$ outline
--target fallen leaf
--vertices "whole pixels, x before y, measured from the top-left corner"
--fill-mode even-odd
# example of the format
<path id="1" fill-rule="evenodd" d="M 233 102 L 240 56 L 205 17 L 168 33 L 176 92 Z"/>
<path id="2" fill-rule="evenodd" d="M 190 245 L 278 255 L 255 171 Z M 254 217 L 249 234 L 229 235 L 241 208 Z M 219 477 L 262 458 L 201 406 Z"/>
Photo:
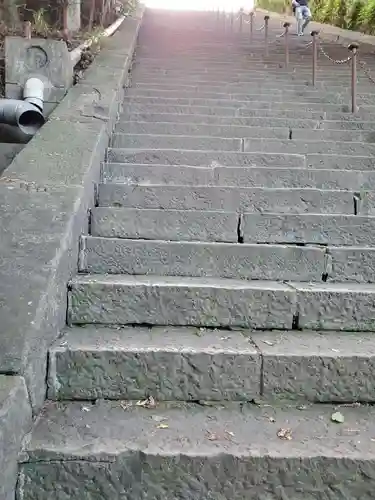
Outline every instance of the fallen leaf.
<path id="1" fill-rule="evenodd" d="M 331 419 L 333 422 L 340 423 L 344 423 L 345 420 L 343 414 L 339 412 L 336 412 L 331 415 Z"/>
<path id="2" fill-rule="evenodd" d="M 162 416 L 154 415 L 153 414 L 152 419 L 157 422 L 162 422 L 166 420 L 167 420 L 167 418 Z"/>
<path id="3" fill-rule="evenodd" d="M 230 337 L 229 336 L 225 336 L 220 338 L 222 339 L 220 340 L 225 341 L 230 339 Z"/>
<path id="4" fill-rule="evenodd" d="M 273 342 L 266 340 L 262 340 L 262 342 L 270 346 L 273 346 L 274 344 Z"/>
<path id="5" fill-rule="evenodd" d="M 291 429 L 284 429 L 282 428 L 278 430 L 277 435 L 280 439 L 289 440 L 293 439 L 292 438 L 292 433 Z"/>
<path id="6" fill-rule="evenodd" d="M 146 408 L 151 409 L 156 407 L 156 403 L 154 398 L 151 396 L 150 396 L 145 400 L 141 400 L 136 403 L 136 406 L 138 406 Z"/>
<path id="7" fill-rule="evenodd" d="M 307 406 L 305 405 L 299 405 L 298 407 L 297 405 L 297 410 L 298 410 L 302 411 L 307 409 Z"/>
<path id="8" fill-rule="evenodd" d="M 276 421 L 274 417 L 269 417 L 269 421 L 272 423 L 275 423 Z"/>
<path id="9" fill-rule="evenodd" d="M 83 406 L 82 405 L 81 410 L 85 412 L 89 412 L 90 410 L 91 409 L 85 406 Z"/>
<path id="10" fill-rule="evenodd" d="M 207 433 L 207 439 L 211 441 L 215 441 L 219 438 L 218 437 L 215 433 L 209 433 L 211 432 Z"/>
<path id="11" fill-rule="evenodd" d="M 225 432 L 228 436 L 233 437 L 234 437 L 234 433 L 231 431 L 225 430 Z"/>
<path id="12" fill-rule="evenodd" d="M 169 425 L 165 423 L 161 423 L 157 425 L 157 428 L 160 429 L 165 429 L 169 428 Z"/>
<path id="13" fill-rule="evenodd" d="M 132 405 L 132 403 L 128 401 L 122 401 L 121 400 L 120 405 L 123 410 L 125 410 L 129 409 Z"/>

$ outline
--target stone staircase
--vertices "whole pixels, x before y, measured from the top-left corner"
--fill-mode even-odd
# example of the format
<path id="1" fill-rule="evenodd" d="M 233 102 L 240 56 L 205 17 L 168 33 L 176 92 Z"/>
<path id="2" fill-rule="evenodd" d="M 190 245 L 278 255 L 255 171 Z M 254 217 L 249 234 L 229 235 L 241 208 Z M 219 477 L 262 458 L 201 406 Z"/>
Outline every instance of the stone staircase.
<path id="1" fill-rule="evenodd" d="M 375 105 L 374 88 L 364 75 L 359 77 L 359 113 L 348 114 L 350 70 L 319 57 L 318 87 L 311 87 L 309 38 L 290 37 L 290 69 L 283 68 L 283 38 L 271 43 L 267 59 L 263 58 L 263 33 L 257 32 L 251 45 L 248 33 L 224 28 L 214 13 L 174 13 L 150 10 L 145 16 L 129 89 L 108 152 L 90 221 L 90 234 L 82 236 L 78 276 L 68 284 L 68 328 L 49 352 L 49 401 L 33 429 L 20 460 L 19 495 L 20 500 L 142 500 L 230 500 L 372 499 L 375 481 L 375 339 L 375 199 L 374 195 Z M 345 58 L 347 49 L 332 44 L 325 48 L 335 57 Z M 279 21 L 270 24 L 270 40 L 281 32 Z"/>

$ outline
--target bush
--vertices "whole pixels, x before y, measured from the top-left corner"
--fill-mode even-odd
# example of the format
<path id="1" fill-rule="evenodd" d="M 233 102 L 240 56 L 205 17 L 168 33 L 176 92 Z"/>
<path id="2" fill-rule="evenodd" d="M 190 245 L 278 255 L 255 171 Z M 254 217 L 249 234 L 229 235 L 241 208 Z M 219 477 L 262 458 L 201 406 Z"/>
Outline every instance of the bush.
<path id="1" fill-rule="evenodd" d="M 375 34 L 375 0 L 311 0 L 310 5 L 312 11 L 313 19 L 319 22 L 330 24 L 341 28 L 359 31 L 370 34 Z M 264 9 L 280 13 L 291 13 L 291 0 L 258 0 L 257 5 Z"/>

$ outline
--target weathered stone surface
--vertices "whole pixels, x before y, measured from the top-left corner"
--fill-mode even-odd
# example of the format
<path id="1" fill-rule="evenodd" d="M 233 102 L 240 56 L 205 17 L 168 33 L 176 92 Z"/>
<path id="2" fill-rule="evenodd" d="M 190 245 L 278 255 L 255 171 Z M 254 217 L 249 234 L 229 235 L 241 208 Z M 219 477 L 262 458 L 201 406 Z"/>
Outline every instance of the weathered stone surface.
<path id="1" fill-rule="evenodd" d="M 314 102 L 305 102 L 301 97 L 301 102 L 285 101 L 280 97 L 278 101 L 268 100 L 258 100 L 258 98 L 263 96 L 254 96 L 254 101 L 248 100 L 244 100 L 205 98 L 195 97 L 185 98 L 181 95 L 180 97 L 160 97 L 156 95 L 155 97 L 146 97 L 142 96 L 132 97 L 125 97 L 125 104 L 132 108 L 146 106 L 163 105 L 169 108 L 174 106 L 211 107 L 219 108 L 224 107 L 228 108 L 235 107 L 240 110 L 254 109 L 258 110 L 271 110 L 276 113 L 280 110 L 284 110 L 314 112 L 320 112 L 323 107 L 326 111 L 335 112 L 340 112 L 345 111 L 342 104 L 329 104 L 325 102 L 323 97 L 315 103 L 313 98 L 306 100 Z"/>
<path id="2" fill-rule="evenodd" d="M 212 106 L 177 104 L 151 104 L 144 102 L 140 103 L 128 103 L 126 107 L 127 110 L 132 113 L 143 113 L 147 112 L 152 113 L 173 113 L 190 115 L 191 114 L 197 114 L 219 116 L 228 116 L 232 117 L 236 116 L 237 108 L 234 106 L 226 106 L 228 107 L 220 106 Z"/>
<path id="3" fill-rule="evenodd" d="M 184 114 L 160 112 L 161 113 L 143 112 L 134 112 L 125 108 L 121 116 L 117 127 L 121 127 L 124 121 L 155 123 L 162 122 L 162 123 L 193 124 L 242 127 L 279 127 L 302 128 L 313 129 L 316 125 L 316 120 L 303 118 L 299 119 L 284 117 L 279 118 L 277 117 L 240 117 L 218 116 L 199 114 Z M 336 124 L 336 122 L 331 123 Z"/>
<path id="4" fill-rule="evenodd" d="M 35 185 L 40 188 L 51 185 L 64 186 L 78 186 L 97 178 L 99 174 L 100 162 L 103 158 L 108 141 L 108 136 L 105 125 L 101 122 L 83 123 L 75 123 L 73 127 L 69 121 L 55 121 L 49 123 L 40 130 L 37 135 L 15 158 L 6 171 L 6 176 Z M 96 167 L 95 173 L 91 171 L 94 163 Z M 64 140 L 57 139 L 64 136 Z"/>
<path id="5" fill-rule="evenodd" d="M 161 149 L 175 149 L 198 150 L 241 151 L 241 139 L 235 139 L 217 138 L 190 136 L 159 135 L 143 134 L 114 134 L 111 143 L 113 148 L 139 148 L 150 149 L 154 148 Z"/>
<path id="6" fill-rule="evenodd" d="M 250 282 L 215 278 L 204 278 L 170 277 L 84 275 L 70 281 L 68 296 L 69 304 L 68 313 L 70 322 L 77 324 L 91 323 L 106 324 L 140 324 L 221 327 L 291 328 L 295 309 L 295 292 L 292 287 L 277 282 L 257 281 Z"/>
<path id="7" fill-rule="evenodd" d="M 3 371 L 9 373 L 24 373 L 33 404 L 40 405 L 45 393 L 44 385 L 47 348 L 57 336 L 66 319 L 66 283 L 76 267 L 77 237 L 87 226 L 87 205 L 90 201 L 90 195 L 79 186 L 39 188 L 31 183 L 14 181 L 2 177 L 0 184 L 0 201 L 1 223 L 0 252 L 2 263 L 0 274 L 0 299 L 1 303 L 0 318 L 0 366 Z"/>
<path id="8" fill-rule="evenodd" d="M 351 215 L 301 214 L 257 214 L 244 214 L 242 218 L 241 229 L 245 242 L 272 243 L 297 243 L 342 245 L 346 246 L 361 245 L 375 246 L 375 217 L 364 217 Z"/>
<path id="9" fill-rule="evenodd" d="M 322 111 L 301 109 L 298 105 L 295 109 L 289 109 L 289 106 L 284 108 L 281 107 L 277 109 L 273 107 L 272 109 L 256 109 L 247 108 L 243 107 L 238 109 L 238 115 L 245 118 L 254 117 L 272 118 L 279 119 L 277 118 L 292 119 L 301 119 L 320 120 L 324 119 L 324 114 Z M 325 107 L 325 105 L 321 105 L 320 108 Z"/>
<path id="10" fill-rule="evenodd" d="M 17 156 L 0 179 L 1 221 L 0 254 L 3 259 L 0 280 L 0 322 L 2 326 L 0 334 L 0 370 L 9 373 L 19 373 L 24 375 L 34 412 L 38 411 L 45 397 L 46 356 L 49 345 L 55 340 L 66 321 L 66 283 L 77 267 L 78 236 L 88 230 L 87 210 L 94 202 L 94 184 L 99 180 L 100 166 L 108 141 L 107 125 L 93 118 L 84 124 L 61 120 L 48 122 Z M 64 63 L 62 59 L 55 58 L 54 66 L 44 68 L 53 80 Z M 14 66 L 16 73 L 22 75 L 25 68 L 20 58 Z M 30 40 L 20 39 L 23 47 L 40 42 L 34 38 Z M 40 45 L 52 44 L 56 41 L 42 40 Z M 55 42 L 63 45 L 70 60 L 65 42 Z M 93 75 L 90 82 L 93 86 L 95 79 Z M 135 38 L 134 30 L 129 36 Z M 103 89 L 103 98 L 107 97 Z M 95 62 L 90 69 L 95 68 Z"/>
<path id="11" fill-rule="evenodd" d="M 93 209 L 91 221 L 91 234 L 97 236 L 152 240 L 203 241 L 238 242 L 238 214 L 233 212 L 195 211 L 132 209 L 98 207 Z"/>
<path id="12" fill-rule="evenodd" d="M 151 395 L 157 400 L 178 401 L 215 400 L 248 401 L 259 395 L 261 361 L 257 351 L 247 338 L 239 332 L 211 330 L 195 328 L 158 327 L 152 328 L 108 328 L 85 327 L 68 329 L 63 337 L 50 349 L 49 398 L 65 400 L 80 399 L 144 399 Z"/>
<path id="13" fill-rule="evenodd" d="M 375 184 L 375 174 L 373 171 L 345 170 L 333 170 L 314 168 L 266 168 L 244 167 L 231 168 L 223 167 L 215 167 L 213 170 L 215 180 L 214 184 L 225 186 L 237 186 L 241 187 L 250 186 L 255 186 L 271 188 L 312 188 L 328 190 L 350 190 L 359 191 L 365 189 L 372 189 Z"/>
<path id="14" fill-rule="evenodd" d="M 306 155 L 306 166 L 309 168 L 336 169 L 341 170 L 352 170 L 369 171 L 373 172 L 374 158 L 372 155 L 363 156 L 359 156 L 339 154 L 310 154 Z"/>
<path id="15" fill-rule="evenodd" d="M 319 284 L 309 283 L 290 283 L 297 292 L 298 312 L 299 318 L 298 323 L 300 328 L 304 329 L 323 330 L 371 331 L 375 330 L 375 284 L 369 284 L 323 283 Z"/>
<path id="16" fill-rule="evenodd" d="M 58 102 L 73 82 L 73 68 L 67 46 L 64 41 L 50 39 L 36 38 L 29 39 L 19 37 L 7 36 L 5 43 L 5 62 L 6 84 L 12 84 L 12 88 L 18 89 L 17 94 L 15 92 L 7 93 L 7 98 L 22 98 L 22 90 L 27 79 L 31 77 L 41 78 L 45 85 L 44 92 L 44 100 L 50 102 Z"/>
<path id="17" fill-rule="evenodd" d="M 281 152 L 295 154 L 332 154 L 364 156 L 370 156 L 374 154 L 375 150 L 375 145 L 367 143 L 357 142 L 318 141 L 294 140 L 260 139 L 254 139 L 244 138 L 244 150 L 245 152 L 266 150 L 271 153 L 277 153 Z"/>
<path id="18" fill-rule="evenodd" d="M 3 500 L 13 500 L 17 477 L 17 460 L 22 440 L 25 434 L 30 431 L 32 422 L 31 407 L 29 401 L 25 382 L 23 378 L 18 376 L 4 375 L 0 375 L 0 498 Z"/>
<path id="19" fill-rule="evenodd" d="M 286 331 L 284 332 L 252 332 L 251 337 L 262 354 L 262 393 L 264 397 L 282 397 L 320 402 L 339 402 L 346 403 L 350 401 L 375 402 L 375 386 L 373 374 L 375 367 L 375 339 L 373 333 L 368 334 L 356 332 L 345 333 L 333 332 L 297 332 Z"/>
<path id="20" fill-rule="evenodd" d="M 346 282 L 375 283 L 375 248 L 363 247 L 350 247 L 346 248 L 334 247 L 329 247 L 329 257 L 330 257 L 328 273 L 328 281 Z"/>
<path id="21" fill-rule="evenodd" d="M 121 121 L 116 126 L 116 133 L 137 134 L 160 134 L 177 135 L 200 136 L 207 137 L 207 136 L 224 138 L 265 137 L 287 139 L 289 135 L 289 128 L 285 127 L 255 127 L 228 125 L 218 125 L 186 123 L 167 123 L 159 122 L 153 123 L 146 122 Z"/>
<path id="22" fill-rule="evenodd" d="M 261 153 L 262 152 L 252 153 L 205 151 L 194 151 L 163 149 L 124 149 L 108 148 L 107 158 L 109 162 L 133 164 L 147 164 L 195 166 L 208 166 L 212 167 L 219 166 L 242 166 L 265 167 L 277 167 L 282 166 L 290 168 L 301 168 L 305 166 L 305 157 L 302 155 L 285 154 L 281 153 L 277 154 Z"/>
<path id="23" fill-rule="evenodd" d="M 336 407 L 329 405 L 317 405 L 302 411 L 292 407 L 242 405 L 230 404 L 219 407 L 191 405 L 170 405 L 161 403 L 154 409 L 127 407 L 126 402 L 102 402 L 92 405 L 78 403 L 50 403 L 35 428 L 31 442 L 27 445 L 19 487 L 25 500 L 71 499 L 78 500 L 99 494 L 103 500 L 111 500 L 122 496 L 137 500 L 145 496 L 173 500 L 182 494 L 186 500 L 207 500 L 210 496 L 217 498 L 249 500 L 249 490 L 258 498 L 291 498 L 295 500 L 318 497 L 332 497 L 332 491 L 343 493 L 349 498 L 373 499 L 374 479 L 375 445 L 372 439 L 375 433 L 375 414 L 372 407 L 344 408 L 345 424 L 341 427 L 329 420 Z M 278 429 L 291 429 L 292 440 L 279 440 Z M 353 429 L 359 430 L 353 446 Z"/>
<path id="24" fill-rule="evenodd" d="M 99 238 L 84 236 L 81 241 L 80 262 L 80 271 L 89 273 L 134 274 L 148 275 L 192 276 L 271 280 L 282 280 L 321 281 L 325 268 L 325 249 L 316 247 L 304 247 L 277 245 L 258 245 L 218 243 L 190 242 L 152 241 L 125 240 L 113 238 Z"/>
<path id="25" fill-rule="evenodd" d="M 214 184 L 214 169 L 207 167 L 193 167 L 183 166 L 157 165 L 127 164 L 112 163 L 106 163 L 102 165 L 102 183 L 122 183 L 126 185 L 142 184 L 145 185 L 159 184 L 186 185 L 207 185 Z"/>
<path id="26" fill-rule="evenodd" d="M 175 186 L 129 186 L 118 184 L 101 184 L 98 190 L 98 202 L 100 206 L 118 206 L 134 208 L 178 210 L 220 210 L 253 212 L 298 213 L 308 212 L 312 213 L 347 214 L 354 214 L 354 208 L 353 193 L 346 191 L 330 191 L 326 190 L 282 188 L 278 189 L 257 187 L 251 188 L 204 186 L 195 187 Z"/>

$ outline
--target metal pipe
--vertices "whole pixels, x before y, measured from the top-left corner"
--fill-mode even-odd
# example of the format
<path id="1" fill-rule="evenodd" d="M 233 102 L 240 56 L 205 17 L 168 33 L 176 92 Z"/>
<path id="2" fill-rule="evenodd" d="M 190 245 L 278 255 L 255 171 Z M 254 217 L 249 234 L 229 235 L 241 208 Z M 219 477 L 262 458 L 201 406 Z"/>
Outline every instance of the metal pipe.
<path id="1" fill-rule="evenodd" d="M 267 58 L 268 54 L 268 25 L 270 17 L 271 16 L 268 15 L 264 16 L 264 23 L 265 41 L 265 55 Z"/>
<path id="2" fill-rule="evenodd" d="M 43 97 L 44 89 L 44 85 L 42 81 L 37 78 L 31 78 L 26 81 L 24 89 L 24 100 L 10 99 L 0 99 L 0 123 L 18 127 L 22 133 L 28 136 L 32 136 L 44 125 L 45 121 L 43 113 L 43 105 L 44 101 Z"/>
<path id="3" fill-rule="evenodd" d="M 288 68 L 289 64 L 289 30 L 290 24 L 289 22 L 285 22 L 283 25 L 285 32 L 284 36 L 285 38 L 285 67 Z"/>
<path id="4" fill-rule="evenodd" d="M 314 29 L 311 33 L 312 39 L 312 85 L 314 86 L 316 85 L 317 67 L 317 59 L 318 55 L 317 48 L 319 31 Z"/>
<path id="5" fill-rule="evenodd" d="M 242 33 L 243 29 L 243 17 L 244 11 L 243 13 L 243 8 L 241 8 L 239 14 L 239 32 Z"/>
<path id="6" fill-rule="evenodd" d="M 351 111 L 353 114 L 357 112 L 358 108 L 357 107 L 357 53 L 359 46 L 358 44 L 353 42 L 348 46 L 348 50 L 352 51 L 351 72 Z"/>
<path id="7" fill-rule="evenodd" d="M 96 37 L 93 37 L 80 45 L 70 52 L 70 56 L 74 67 L 80 60 L 82 52 L 87 48 L 91 46 L 93 42 Z M 111 25 L 103 31 L 100 35 L 100 37 L 108 37 L 113 35 L 115 31 L 119 28 L 127 16 L 121 16 Z M 217 19 L 220 20 L 220 12 L 218 9 L 217 14 Z"/>

